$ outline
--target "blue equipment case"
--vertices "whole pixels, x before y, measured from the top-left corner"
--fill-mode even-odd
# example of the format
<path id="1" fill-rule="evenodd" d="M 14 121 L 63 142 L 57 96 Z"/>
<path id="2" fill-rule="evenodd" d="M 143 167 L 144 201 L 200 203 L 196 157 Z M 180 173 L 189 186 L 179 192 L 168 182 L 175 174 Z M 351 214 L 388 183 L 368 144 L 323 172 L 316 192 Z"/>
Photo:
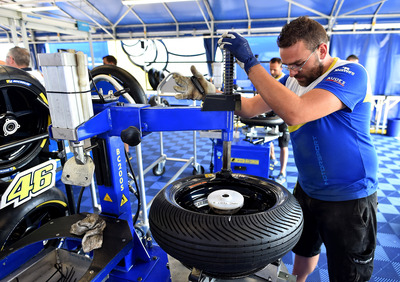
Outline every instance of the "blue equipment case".
<path id="1" fill-rule="evenodd" d="M 239 173 L 246 174 L 268 178 L 269 170 L 270 146 L 270 141 L 263 144 L 253 144 L 247 141 L 241 140 L 233 140 L 231 147 L 231 169 L 233 173 Z M 220 171 L 222 167 L 223 145 L 221 139 L 217 139 L 217 142 L 214 147 L 214 172 Z"/>

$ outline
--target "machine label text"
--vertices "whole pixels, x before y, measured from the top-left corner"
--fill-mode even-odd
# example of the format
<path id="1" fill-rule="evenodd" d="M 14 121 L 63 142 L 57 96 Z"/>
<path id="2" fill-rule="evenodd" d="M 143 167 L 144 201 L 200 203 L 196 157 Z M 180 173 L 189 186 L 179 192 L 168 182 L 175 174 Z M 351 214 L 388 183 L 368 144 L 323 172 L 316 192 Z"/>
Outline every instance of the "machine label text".
<path id="1" fill-rule="evenodd" d="M 120 188 L 122 192 L 124 189 L 124 182 L 122 166 L 121 157 L 121 151 L 118 149 L 116 149 L 117 158 L 118 166 L 118 173 Z"/>
<path id="2" fill-rule="evenodd" d="M 235 163 L 250 164 L 255 165 L 259 165 L 259 160 L 253 159 L 249 159 L 235 158 L 231 158 L 231 162 Z"/>

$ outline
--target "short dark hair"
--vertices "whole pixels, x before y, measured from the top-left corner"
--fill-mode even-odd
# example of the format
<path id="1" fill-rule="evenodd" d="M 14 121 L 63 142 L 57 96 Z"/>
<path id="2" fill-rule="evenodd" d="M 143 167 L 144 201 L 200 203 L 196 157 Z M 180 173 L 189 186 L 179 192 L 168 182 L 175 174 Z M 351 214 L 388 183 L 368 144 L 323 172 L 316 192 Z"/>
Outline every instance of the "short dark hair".
<path id="1" fill-rule="evenodd" d="M 117 60 L 114 56 L 110 55 L 106 55 L 108 56 L 104 56 L 103 59 L 103 60 L 105 59 L 110 63 L 111 63 L 115 65 L 117 65 Z"/>
<path id="2" fill-rule="evenodd" d="M 328 43 L 328 36 L 325 29 L 321 24 L 316 21 L 311 19 L 306 16 L 302 16 L 284 25 L 282 29 L 280 34 L 277 39 L 277 43 L 279 48 L 285 48 L 290 47 L 300 41 L 304 42 L 308 50 L 312 50 L 319 46 L 319 44 L 324 43 Z"/>
<path id="3" fill-rule="evenodd" d="M 282 60 L 280 58 L 276 57 L 270 59 L 270 63 L 280 63 L 278 64 L 282 65 Z"/>
<path id="4" fill-rule="evenodd" d="M 346 59 L 347 60 L 351 60 L 351 59 L 355 60 L 359 60 L 358 56 L 357 56 L 353 54 L 349 55 Z"/>

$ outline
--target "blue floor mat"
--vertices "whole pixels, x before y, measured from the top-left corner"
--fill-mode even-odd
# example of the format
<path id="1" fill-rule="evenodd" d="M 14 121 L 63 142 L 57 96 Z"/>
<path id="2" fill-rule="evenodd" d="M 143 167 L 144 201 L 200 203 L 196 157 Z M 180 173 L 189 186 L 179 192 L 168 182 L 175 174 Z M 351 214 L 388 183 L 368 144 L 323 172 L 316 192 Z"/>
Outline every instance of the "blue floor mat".
<path id="1" fill-rule="evenodd" d="M 371 281 L 389 282 L 394 281 L 400 281 L 400 141 L 395 138 L 377 134 L 372 136 L 379 156 L 379 182 L 378 199 L 379 203 L 378 210 L 378 236 L 373 275 Z M 197 161 L 204 169 L 206 173 L 210 171 L 210 165 L 212 161 L 212 141 L 208 138 L 200 138 L 198 133 L 194 144 L 193 132 L 163 132 L 163 149 L 168 158 L 183 159 L 179 161 L 166 160 L 166 172 L 160 176 L 154 176 L 151 170 L 145 175 L 146 198 L 149 203 L 156 194 L 178 171 L 183 166 L 183 161 L 194 156 L 193 149 L 196 143 Z M 154 162 L 160 155 L 160 141 L 158 133 L 153 133 L 143 138 L 142 145 L 143 163 L 145 167 Z M 309 277 L 307 281 L 329 281 L 325 249 L 323 247 L 320 259 L 316 269 Z M 297 177 L 297 170 L 294 163 L 291 145 L 289 145 L 289 158 L 287 166 L 287 181 L 285 185 L 292 193 Z M 91 195 L 88 188 L 83 194 L 81 211 L 92 211 Z M 290 252 L 283 257 L 283 261 L 290 272 L 293 270 L 294 254 Z M 191 176 L 193 172 L 193 167 L 189 165 L 178 178 Z M 132 164 L 137 173 L 135 148 L 131 148 Z M 133 211 L 137 210 L 134 196 L 131 197 Z M 279 157 L 279 147 L 275 139 L 275 154 Z M 279 163 L 275 168 L 275 174 L 279 173 Z M 77 188 L 74 192 L 76 196 L 80 193 Z"/>

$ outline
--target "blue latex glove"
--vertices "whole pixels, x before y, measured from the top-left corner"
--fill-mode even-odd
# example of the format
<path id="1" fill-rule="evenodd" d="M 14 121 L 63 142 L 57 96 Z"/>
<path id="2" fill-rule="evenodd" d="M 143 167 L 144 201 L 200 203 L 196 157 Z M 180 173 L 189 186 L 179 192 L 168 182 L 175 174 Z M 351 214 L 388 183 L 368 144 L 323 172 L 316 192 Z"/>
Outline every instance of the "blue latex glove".
<path id="1" fill-rule="evenodd" d="M 218 42 L 220 48 L 225 49 L 231 52 L 235 56 L 238 61 L 239 65 L 248 73 L 251 67 L 256 66 L 254 65 L 260 64 L 253 54 L 247 40 L 239 34 L 235 32 L 230 31 L 224 33 Z"/>

